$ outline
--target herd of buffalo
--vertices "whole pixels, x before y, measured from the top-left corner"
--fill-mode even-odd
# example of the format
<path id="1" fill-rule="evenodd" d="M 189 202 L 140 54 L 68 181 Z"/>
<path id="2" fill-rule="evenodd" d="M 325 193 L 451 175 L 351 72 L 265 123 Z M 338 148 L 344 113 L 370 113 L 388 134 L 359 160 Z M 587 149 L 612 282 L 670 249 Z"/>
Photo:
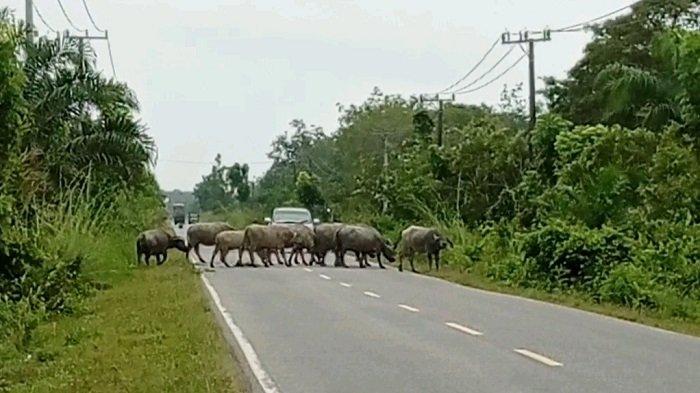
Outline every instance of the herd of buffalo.
<path id="1" fill-rule="evenodd" d="M 392 244 L 375 228 L 365 225 L 353 225 L 338 223 L 324 223 L 311 228 L 301 224 L 285 225 L 263 225 L 253 224 L 238 230 L 223 222 L 195 223 L 188 228 L 186 240 L 170 231 L 161 229 L 153 229 L 142 232 L 137 238 L 136 245 L 138 263 L 144 255 L 144 262 L 148 265 L 151 256 L 155 256 L 157 263 L 162 264 L 167 258 L 167 249 L 175 248 L 189 255 L 193 250 L 201 263 L 206 263 L 199 251 L 200 245 L 215 246 L 209 265 L 213 268 L 216 255 L 225 266 L 231 267 L 225 259 L 230 250 L 237 250 L 238 260 L 235 266 L 243 266 L 242 256 L 248 251 L 251 266 L 256 266 L 255 255 L 259 257 L 266 268 L 272 264 L 272 255 L 276 258 L 278 263 L 291 267 L 292 261 L 299 265 L 299 258 L 304 265 L 313 264 L 325 265 L 326 255 L 331 251 L 335 256 L 334 266 L 346 267 L 345 254 L 349 251 L 353 252 L 361 268 L 369 266 L 368 258 L 376 257 L 380 268 L 385 268 L 382 262 L 382 255 L 390 262 L 395 262 L 398 252 L 399 270 L 403 270 L 403 257 L 408 258 L 414 272 L 414 255 L 425 253 L 430 269 L 434 258 L 436 269 L 439 269 L 440 251 L 453 244 L 449 239 L 434 228 L 411 226 L 402 231 L 400 238 Z M 291 249 L 291 253 L 287 259 L 285 249 Z M 310 254 L 310 260 L 307 264 L 305 253 Z"/>

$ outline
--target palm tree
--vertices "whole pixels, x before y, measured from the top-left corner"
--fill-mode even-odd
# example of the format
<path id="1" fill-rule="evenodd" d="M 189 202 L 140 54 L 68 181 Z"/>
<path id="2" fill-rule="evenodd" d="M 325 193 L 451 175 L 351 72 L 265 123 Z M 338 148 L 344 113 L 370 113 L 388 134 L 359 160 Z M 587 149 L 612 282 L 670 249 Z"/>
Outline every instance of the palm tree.
<path id="1" fill-rule="evenodd" d="M 56 187 L 84 176 L 88 168 L 92 177 L 101 179 L 106 183 L 133 184 L 133 179 L 143 176 L 155 159 L 155 147 L 152 139 L 146 134 L 144 126 L 135 117 L 138 107 L 138 103 L 132 91 L 124 84 L 105 77 L 93 67 L 95 63 L 94 52 L 86 46 L 81 57 L 80 43 L 75 40 L 64 37 L 59 39 L 40 38 L 35 41 L 24 41 L 23 69 L 26 79 L 23 94 L 27 107 L 27 120 L 30 131 L 23 136 L 23 146 L 25 150 L 32 151 L 42 157 L 50 179 Z"/>

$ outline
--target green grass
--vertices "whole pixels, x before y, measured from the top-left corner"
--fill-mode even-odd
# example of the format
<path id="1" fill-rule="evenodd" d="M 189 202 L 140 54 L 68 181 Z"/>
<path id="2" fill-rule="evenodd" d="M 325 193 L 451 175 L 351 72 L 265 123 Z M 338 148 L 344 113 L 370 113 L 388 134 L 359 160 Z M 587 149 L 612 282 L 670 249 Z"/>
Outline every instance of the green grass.
<path id="1" fill-rule="evenodd" d="M 700 323 L 670 317 L 662 313 L 649 310 L 634 310 L 630 308 L 613 304 L 598 303 L 581 293 L 553 293 L 537 289 L 508 286 L 495 282 L 482 274 L 476 268 L 470 272 L 461 270 L 453 266 L 447 265 L 441 265 L 440 271 L 428 271 L 426 262 L 416 258 L 416 269 L 421 273 L 466 286 L 490 291 L 514 295 L 558 304 L 618 318 L 685 334 L 700 336 Z M 405 261 L 404 268 L 410 270 Z"/>
<path id="2" fill-rule="evenodd" d="M 243 392 L 242 376 L 230 353 L 202 291 L 199 277 L 179 253 L 162 266 L 140 267 L 136 270 L 98 274 L 111 288 L 99 292 L 93 297 L 87 298 L 77 312 L 72 315 L 58 317 L 41 324 L 33 335 L 28 351 L 11 357 L 1 356 L 0 391 L 25 392 Z"/>

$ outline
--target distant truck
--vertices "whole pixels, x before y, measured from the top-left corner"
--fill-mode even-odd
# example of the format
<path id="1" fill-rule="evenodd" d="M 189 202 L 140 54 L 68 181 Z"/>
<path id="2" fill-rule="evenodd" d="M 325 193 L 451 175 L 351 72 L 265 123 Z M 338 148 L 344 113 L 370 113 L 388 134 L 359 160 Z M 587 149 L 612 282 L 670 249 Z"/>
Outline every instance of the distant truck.
<path id="1" fill-rule="evenodd" d="M 176 203 L 172 205 L 172 215 L 175 226 L 176 225 L 180 228 L 182 228 L 185 223 L 185 205 L 182 203 Z"/>
<path id="2" fill-rule="evenodd" d="M 199 213 L 193 212 L 189 212 L 188 215 L 188 223 L 190 224 L 194 224 L 199 222 Z"/>
<path id="3" fill-rule="evenodd" d="M 279 224 L 284 225 L 301 224 L 313 229 L 315 225 L 317 225 L 321 222 L 317 219 L 313 219 L 309 210 L 304 208 L 292 207 L 278 207 L 273 210 L 272 217 L 266 217 L 264 221 L 268 224 Z"/>

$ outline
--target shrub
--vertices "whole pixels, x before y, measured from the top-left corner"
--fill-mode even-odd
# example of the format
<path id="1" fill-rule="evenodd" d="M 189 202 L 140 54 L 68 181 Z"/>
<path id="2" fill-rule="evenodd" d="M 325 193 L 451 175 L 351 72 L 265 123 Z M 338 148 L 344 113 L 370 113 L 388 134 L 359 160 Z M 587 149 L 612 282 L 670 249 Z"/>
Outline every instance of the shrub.
<path id="1" fill-rule="evenodd" d="M 635 309 L 639 309 L 647 307 L 654 308 L 658 306 L 656 295 L 658 288 L 650 274 L 632 263 L 626 262 L 612 268 L 608 276 L 602 280 L 600 287 L 597 292 L 597 298 L 601 301 L 621 304 Z"/>
<path id="2" fill-rule="evenodd" d="M 591 229 L 581 226 L 554 221 L 547 225 L 524 235 L 520 243 L 520 249 L 523 254 L 523 260 L 533 268 L 532 274 L 549 288 L 556 287 L 575 287 L 595 288 L 601 280 L 605 278 L 612 267 L 620 263 L 630 260 L 631 246 L 631 240 L 627 238 L 620 232 L 612 228 Z"/>

